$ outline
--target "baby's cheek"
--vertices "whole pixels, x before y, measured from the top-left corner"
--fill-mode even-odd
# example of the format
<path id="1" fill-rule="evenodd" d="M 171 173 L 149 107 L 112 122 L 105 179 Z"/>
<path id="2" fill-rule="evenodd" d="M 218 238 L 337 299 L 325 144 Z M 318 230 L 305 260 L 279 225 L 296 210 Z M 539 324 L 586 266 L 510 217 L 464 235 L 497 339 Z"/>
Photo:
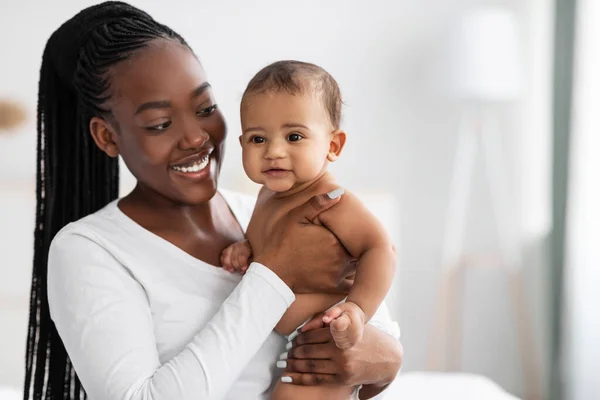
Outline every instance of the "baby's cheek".
<path id="1" fill-rule="evenodd" d="M 305 157 L 301 164 L 300 172 L 302 181 L 308 181 L 314 179 L 318 176 L 322 169 L 324 164 L 325 159 L 315 154 L 311 157 Z"/>
<path id="2" fill-rule="evenodd" d="M 253 181 L 257 183 L 262 184 L 262 175 L 260 169 L 260 165 L 251 154 L 243 154 L 243 165 L 246 175 Z"/>

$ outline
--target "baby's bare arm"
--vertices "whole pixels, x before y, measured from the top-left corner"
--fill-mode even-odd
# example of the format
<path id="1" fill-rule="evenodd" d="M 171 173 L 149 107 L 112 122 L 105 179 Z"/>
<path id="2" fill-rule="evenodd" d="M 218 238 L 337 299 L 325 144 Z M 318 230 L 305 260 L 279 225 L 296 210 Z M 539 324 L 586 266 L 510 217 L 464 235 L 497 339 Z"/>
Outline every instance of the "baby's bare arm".
<path id="1" fill-rule="evenodd" d="M 389 236 L 383 226 L 367 208 L 353 195 L 347 191 L 336 205 L 319 216 L 320 220 L 329 230 L 333 232 L 352 256 L 358 259 L 354 284 L 348 296 L 348 301 L 353 302 L 360 306 L 364 312 L 367 321 L 373 316 L 385 297 L 391 285 L 395 269 L 396 261 L 395 248 Z"/>

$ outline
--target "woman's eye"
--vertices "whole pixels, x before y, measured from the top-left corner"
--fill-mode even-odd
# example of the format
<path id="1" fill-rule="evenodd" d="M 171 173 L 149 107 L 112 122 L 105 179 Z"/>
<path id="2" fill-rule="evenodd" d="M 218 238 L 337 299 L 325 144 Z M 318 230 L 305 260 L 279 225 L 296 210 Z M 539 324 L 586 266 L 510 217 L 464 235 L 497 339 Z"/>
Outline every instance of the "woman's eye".
<path id="1" fill-rule="evenodd" d="M 302 138 L 303 137 L 299 134 L 297 133 L 293 133 L 289 135 L 288 136 L 288 141 L 292 142 L 296 142 L 301 140 Z"/>
<path id="2" fill-rule="evenodd" d="M 172 123 L 171 121 L 167 121 L 163 123 L 158 125 L 147 127 L 146 129 L 153 131 L 163 131 L 167 129 Z"/>
<path id="3" fill-rule="evenodd" d="M 211 106 L 200 110 L 196 113 L 199 116 L 208 116 L 212 114 L 218 108 L 217 104 L 215 104 Z"/>
<path id="4" fill-rule="evenodd" d="M 250 141 L 255 144 L 260 144 L 265 142 L 265 138 L 259 136 L 255 136 L 251 138 Z"/>

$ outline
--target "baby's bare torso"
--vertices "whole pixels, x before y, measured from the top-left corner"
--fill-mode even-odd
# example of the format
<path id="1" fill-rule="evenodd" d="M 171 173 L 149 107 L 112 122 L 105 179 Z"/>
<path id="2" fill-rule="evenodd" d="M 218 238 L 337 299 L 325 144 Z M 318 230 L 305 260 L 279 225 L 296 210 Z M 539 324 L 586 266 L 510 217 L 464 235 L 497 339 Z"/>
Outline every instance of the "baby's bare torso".
<path id="1" fill-rule="evenodd" d="M 264 246 L 263 238 L 268 236 L 274 225 L 285 215 L 298 206 L 305 203 L 313 196 L 329 192 L 335 188 L 339 187 L 331 175 L 326 174 L 305 190 L 286 197 L 276 198 L 275 193 L 263 188 L 258 198 L 246 235 L 254 252 L 258 252 Z M 296 300 L 286 312 L 274 330 L 281 334 L 288 335 L 304 322 L 315 314 L 324 311 L 333 305 L 341 301 L 346 295 L 341 295 L 321 293 L 313 294 L 296 294 Z"/>

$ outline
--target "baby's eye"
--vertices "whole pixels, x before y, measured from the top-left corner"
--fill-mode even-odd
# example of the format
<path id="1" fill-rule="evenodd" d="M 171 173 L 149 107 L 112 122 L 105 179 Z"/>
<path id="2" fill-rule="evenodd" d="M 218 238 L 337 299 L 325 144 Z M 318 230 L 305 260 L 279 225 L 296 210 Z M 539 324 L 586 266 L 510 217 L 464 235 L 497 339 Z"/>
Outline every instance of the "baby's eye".
<path id="1" fill-rule="evenodd" d="M 296 142 L 301 140 L 302 138 L 303 137 L 299 134 L 297 133 L 293 133 L 289 135 L 288 136 L 288 141 L 292 142 Z"/>
<path id="2" fill-rule="evenodd" d="M 265 142 L 265 138 L 259 136 L 255 136 L 250 139 L 251 142 L 256 144 L 260 144 Z"/>

